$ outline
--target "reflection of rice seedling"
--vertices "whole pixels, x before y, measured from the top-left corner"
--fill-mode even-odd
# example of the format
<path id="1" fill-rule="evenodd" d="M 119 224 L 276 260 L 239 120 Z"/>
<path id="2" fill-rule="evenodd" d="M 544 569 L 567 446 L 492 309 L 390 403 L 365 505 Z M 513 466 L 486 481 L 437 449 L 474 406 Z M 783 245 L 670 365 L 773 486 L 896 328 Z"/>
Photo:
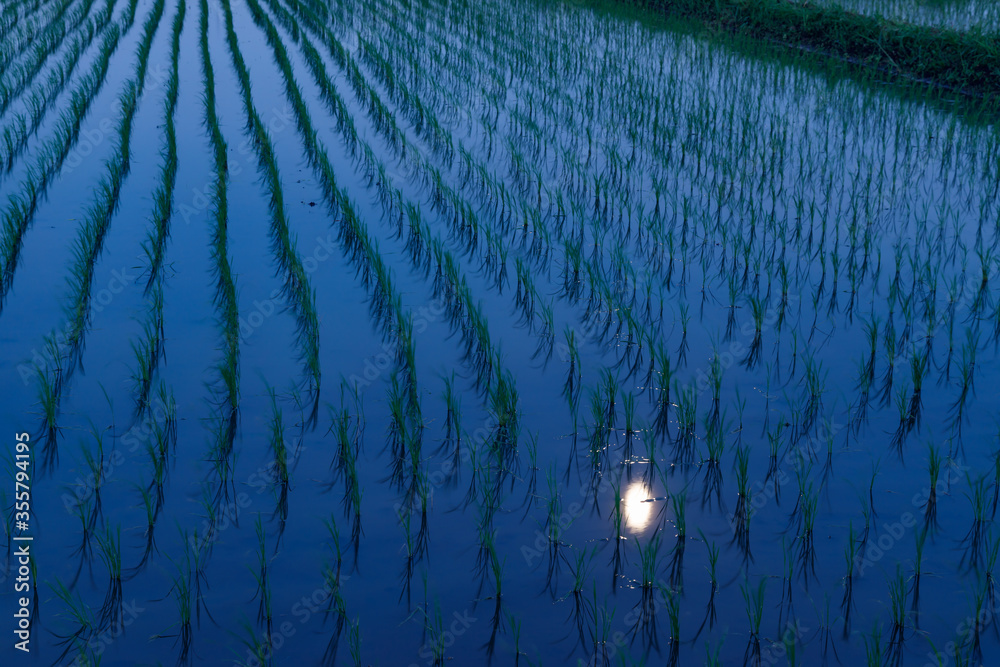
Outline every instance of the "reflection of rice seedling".
<path id="1" fill-rule="evenodd" d="M 269 567 L 270 559 L 267 554 L 266 547 L 266 537 L 259 515 L 255 523 L 255 531 L 257 539 L 257 570 L 250 569 L 255 579 L 257 587 L 254 597 L 260 596 L 258 612 L 258 623 L 263 623 L 266 632 L 267 642 L 270 643 L 272 620 L 272 594 L 269 579 Z"/>
<path id="2" fill-rule="evenodd" d="M 937 523 L 937 490 L 941 467 L 942 459 L 939 450 L 933 442 L 929 444 L 929 454 L 928 463 L 929 481 L 927 497 L 924 506 L 924 515 L 925 529 L 934 528 Z"/>
<path id="3" fill-rule="evenodd" d="M 749 451 L 747 447 L 738 447 L 736 451 L 735 465 L 737 481 L 738 497 L 736 512 L 737 515 L 741 514 L 741 509 L 749 503 L 749 481 L 748 477 Z"/>
<path id="4" fill-rule="evenodd" d="M 555 475 L 554 467 L 550 467 L 547 476 L 548 495 L 547 506 L 547 518 L 544 526 L 549 544 L 557 547 L 561 542 L 561 537 L 564 527 L 560 523 L 562 512 L 562 501 Z"/>
<path id="5" fill-rule="evenodd" d="M 519 425 L 518 394 L 513 376 L 507 371 L 498 373 L 495 384 L 489 390 L 489 411 L 494 421 L 492 444 L 495 448 L 513 455 L 516 450 L 517 442 L 520 429 Z M 517 458 L 511 458 L 515 463 Z M 497 360 L 497 367 L 501 366 Z"/>
<path id="6" fill-rule="evenodd" d="M 915 627 L 919 628 L 919 592 L 923 563 L 923 554 L 928 530 L 926 529 L 915 531 L 915 544 L 914 573 L 912 578 L 911 593 L 912 602 L 911 607 L 914 617 L 915 623 Z"/>
<path id="7" fill-rule="evenodd" d="M 630 451 L 629 445 L 636 432 L 635 415 L 635 396 L 630 392 L 626 392 L 622 394 L 622 402 L 624 413 L 624 432 L 626 440 L 626 452 Z"/>
<path id="8" fill-rule="evenodd" d="M 177 659 L 182 663 L 186 661 L 192 641 L 192 593 L 189 582 L 189 577 L 179 573 L 174 579 L 174 587 L 176 603 L 179 617 L 178 623 L 179 627 L 179 640 L 181 644 L 181 649 Z"/>
<path id="9" fill-rule="evenodd" d="M 596 584 L 592 596 L 593 618 L 590 632 L 592 647 L 592 654 L 595 664 L 610 665 L 609 644 L 615 611 L 614 609 L 609 610 L 606 603 L 599 605 L 597 597 Z"/>
<path id="10" fill-rule="evenodd" d="M 677 398 L 675 409 L 678 427 L 678 431 L 674 438 L 674 446 L 681 463 L 693 463 L 695 437 L 697 417 L 697 393 L 695 387 L 675 387 L 675 394 Z"/>
<path id="11" fill-rule="evenodd" d="M 129 569 L 129 578 L 133 577 L 143 570 L 147 564 L 150 557 L 156 548 L 155 543 L 155 532 L 154 532 L 156 520 L 159 509 L 157 502 L 147 488 L 137 485 L 137 490 L 139 491 L 146 517 L 146 525 L 144 530 L 145 544 L 143 554 L 138 564 L 134 567 Z M 160 494 L 162 499 L 162 491 Z"/>
<path id="12" fill-rule="evenodd" d="M 440 604 L 435 602 L 433 615 L 429 614 L 424 608 L 419 609 L 422 613 L 424 634 L 427 638 L 425 645 L 430 648 L 430 663 L 436 667 L 444 666 L 446 645 L 448 638 L 445 633 Z"/>
<path id="13" fill-rule="evenodd" d="M 564 333 L 566 356 L 569 363 L 566 380 L 563 387 L 563 393 L 570 405 L 571 409 L 575 411 L 579 398 L 581 383 L 581 362 L 576 337 L 576 332 L 567 326 Z"/>
<path id="14" fill-rule="evenodd" d="M 973 384 L 976 362 L 976 353 L 979 343 L 978 333 L 969 328 L 966 332 L 966 341 L 963 345 L 961 352 L 961 359 L 959 369 L 959 394 L 949 409 L 951 414 L 950 425 L 960 437 L 965 417 L 965 412 L 969 398 L 975 393 Z"/>
<path id="15" fill-rule="evenodd" d="M 723 477 L 721 469 L 721 460 L 725 450 L 725 445 L 723 431 L 728 427 L 724 413 L 721 419 L 708 421 L 706 425 L 706 433 L 705 440 L 707 448 L 707 455 L 700 465 L 704 472 L 702 500 L 702 507 L 711 507 L 713 496 L 720 509 L 722 504 L 722 495 Z"/>
<path id="16" fill-rule="evenodd" d="M 614 495 L 611 513 L 615 533 L 616 545 L 616 553 L 621 541 L 625 539 L 624 534 L 625 514 L 624 516 L 623 499 L 621 493 L 621 485 L 619 481 L 612 480 L 611 484 Z"/>
<path id="17" fill-rule="evenodd" d="M 462 433 L 461 424 L 462 412 L 460 396 L 455 391 L 454 384 L 455 376 L 454 373 L 449 376 L 444 378 L 445 384 L 445 389 L 443 397 L 446 405 L 446 441 L 454 441 L 456 446 L 455 455 L 457 457 L 459 453 L 458 448 L 461 444 L 461 437 Z"/>
<path id="18" fill-rule="evenodd" d="M 171 560 L 173 566 L 176 573 L 171 575 L 172 583 L 171 589 L 177 609 L 178 619 L 170 628 L 177 627 L 176 635 L 156 635 L 152 638 L 158 638 L 170 636 L 175 636 L 175 644 L 179 641 L 181 646 L 178 655 L 178 664 L 185 664 L 188 660 L 193 637 L 193 628 L 192 624 L 195 600 L 192 584 L 195 574 L 191 569 L 192 563 L 188 560 L 186 570 Z"/>
<path id="19" fill-rule="evenodd" d="M 570 566 L 573 582 L 570 592 L 577 598 L 582 594 L 583 588 L 587 578 L 593 566 L 593 560 L 596 553 L 597 547 L 593 547 L 590 551 L 584 550 L 574 550 L 573 559 L 570 563 Z"/>

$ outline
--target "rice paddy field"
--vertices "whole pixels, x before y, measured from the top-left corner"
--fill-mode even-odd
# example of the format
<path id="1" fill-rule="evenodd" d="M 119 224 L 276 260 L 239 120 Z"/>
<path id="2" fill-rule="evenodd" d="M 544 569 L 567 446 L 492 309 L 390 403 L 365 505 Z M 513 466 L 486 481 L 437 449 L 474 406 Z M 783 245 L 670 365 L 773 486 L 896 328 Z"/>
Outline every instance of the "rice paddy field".
<path id="1" fill-rule="evenodd" d="M 0 360 L 3 437 L 2 664 L 157 665 L 992 665 L 1000 655 L 997 506 L 1000 499 L 1000 266 L 1000 150 L 994 103 L 712 31 L 635 6 L 538 0 L 21 0 L 0 8 Z M 970 2 L 898 2 L 891 9 L 909 21 L 991 30 L 997 15 Z"/>

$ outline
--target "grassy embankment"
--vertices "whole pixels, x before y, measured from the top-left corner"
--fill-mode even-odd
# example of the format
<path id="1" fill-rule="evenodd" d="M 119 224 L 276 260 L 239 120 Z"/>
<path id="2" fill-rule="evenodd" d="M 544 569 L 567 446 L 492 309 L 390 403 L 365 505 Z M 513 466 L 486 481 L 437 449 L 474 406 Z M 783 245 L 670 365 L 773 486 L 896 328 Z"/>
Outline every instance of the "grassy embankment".
<path id="1" fill-rule="evenodd" d="M 925 83 L 975 97 L 991 97 L 1000 94 L 1000 42 L 988 35 L 909 24 L 847 11 L 840 7 L 776 0 L 626 0 L 626 4 L 699 23 L 713 31 L 764 40 L 778 45 L 814 52 L 857 65 L 872 67 L 891 75 Z"/>

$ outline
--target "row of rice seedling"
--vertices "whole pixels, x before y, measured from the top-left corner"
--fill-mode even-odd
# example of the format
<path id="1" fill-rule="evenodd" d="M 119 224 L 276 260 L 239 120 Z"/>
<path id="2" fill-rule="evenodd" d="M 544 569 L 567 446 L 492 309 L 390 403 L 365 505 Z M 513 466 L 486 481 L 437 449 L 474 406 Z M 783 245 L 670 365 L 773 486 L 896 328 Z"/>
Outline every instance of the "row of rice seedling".
<path id="1" fill-rule="evenodd" d="M 760 331 L 760 321 L 762 318 L 764 303 L 762 302 L 758 304 L 756 309 L 758 322 L 755 330 Z M 807 397 L 810 402 L 814 402 L 814 397 L 818 395 L 815 389 L 811 389 Z M 815 378 L 817 374 L 814 370 L 810 375 Z M 684 422 L 689 423 L 689 421 L 686 417 Z M 767 183 L 762 181 L 763 185 L 768 185 Z M 747 262 L 747 266 L 750 267 L 750 262 Z M 753 297 L 760 300 L 758 296 Z"/>
<path id="2" fill-rule="evenodd" d="M 83 54 L 96 36 L 102 31 L 111 18 L 114 3 L 109 0 L 103 10 L 98 14 L 81 30 L 74 34 L 72 41 L 65 47 L 65 53 L 60 61 L 53 64 L 43 85 L 33 87 L 26 98 L 21 98 L 21 103 L 27 113 L 16 113 L 10 123 L 3 131 L 3 139 L 6 152 L 5 169 L 9 172 L 31 138 L 35 136 L 50 106 L 65 87 Z M 4 96 L 0 103 L 1 113 L 26 84 L 31 80 L 25 77 L 19 84 L 3 91 Z"/>
<path id="3" fill-rule="evenodd" d="M 371 312 L 376 325 L 385 335 L 403 330 L 407 319 L 390 270 L 383 259 L 376 242 L 368 232 L 366 226 L 359 218 L 347 190 L 340 186 L 328 154 L 316 136 L 300 93 L 292 78 L 284 79 L 286 93 L 289 97 L 299 130 L 303 137 L 306 154 L 315 169 L 332 214 L 340 221 L 338 237 L 345 250 L 345 255 L 357 266 L 365 288 L 372 288 Z M 278 52 L 279 66 L 287 70 L 288 66 L 287 57 L 282 48 Z M 259 5 L 253 4 L 251 8 L 254 18 L 260 22 L 262 16 Z M 265 31 L 273 46 L 275 37 L 273 31 Z M 345 137 L 350 137 L 352 132 L 342 126 L 341 130 Z M 332 88 L 327 88 L 325 93 L 332 96 Z"/>
<path id="4" fill-rule="evenodd" d="M 435 211 L 446 216 L 451 221 L 455 236 L 468 240 L 465 246 L 471 257 L 481 256 L 497 285 L 501 286 L 505 279 L 506 265 L 506 250 L 499 237 L 493 235 L 488 227 L 481 226 L 475 214 L 443 180 L 440 174 L 420 158 L 418 153 L 401 133 L 394 136 L 387 128 L 383 133 L 391 145 L 399 151 L 400 157 L 412 156 L 409 166 L 417 174 L 423 173 L 427 183 L 433 183 L 432 203 Z M 448 266 L 455 267 L 454 259 L 439 241 L 421 239 L 422 225 L 419 212 L 411 204 L 406 209 L 410 242 L 409 247 L 413 261 L 430 267 L 432 260 L 437 262 L 437 276 L 449 279 Z M 316 82 L 324 90 L 324 96 L 334 113 L 343 106 L 338 95 L 329 85 L 329 77 L 307 37 L 302 32 L 301 42 L 307 55 L 307 60 Z M 380 178 L 382 201 L 391 203 L 403 200 L 399 191 L 393 192 L 385 176 Z M 273 3 L 272 8 L 286 25 L 291 25 L 292 18 Z M 355 88 L 356 93 L 360 92 L 370 99 L 377 94 L 369 88 Z M 377 108 L 381 105 L 376 96 L 373 102 L 367 104 L 368 108 Z M 459 289 L 460 285 L 450 281 L 446 283 L 452 291 Z M 394 215 L 402 223 L 402 210 L 397 210 Z M 481 234 L 487 241 L 481 246 L 478 242 Z M 491 265 L 493 257 L 501 258 L 499 262 Z M 327 33 L 325 42 L 331 44 Z M 314 20 L 310 26 L 319 25 Z M 344 59 L 345 64 L 353 61 Z"/>
<path id="5" fill-rule="evenodd" d="M 411 499 L 418 488 L 421 442 L 424 427 L 417 388 L 412 318 L 402 310 L 399 295 L 392 294 L 394 334 L 399 347 L 391 377 L 389 401 L 392 414 L 389 433 L 390 447 L 393 452 L 393 478 L 402 483 L 404 461 L 409 460 L 412 466 L 409 477 L 408 495 Z M 317 138 L 309 113 L 293 74 L 287 53 L 274 26 L 256 2 L 250 2 L 250 8 L 253 21 L 264 31 L 282 75 L 286 94 L 292 106 L 307 155 L 322 184 L 331 209 L 348 211 L 348 219 L 354 218 L 350 201 L 343 192 L 337 196 L 336 177 L 326 151 Z M 356 541 L 360 522 L 360 489 L 357 478 L 356 455 L 346 443 L 347 415 L 345 411 L 337 420 L 341 452 L 339 470 L 345 477 L 345 508 L 352 507 L 355 524 L 353 535 Z"/>
<path id="6" fill-rule="evenodd" d="M 96 188 L 97 196 L 81 226 L 73 246 L 74 263 L 71 268 L 70 287 L 70 304 L 67 314 L 71 323 L 66 329 L 66 334 L 70 371 L 75 367 L 77 357 L 90 317 L 90 303 L 94 272 L 110 224 L 117 210 L 123 182 L 130 172 L 132 125 L 140 97 L 143 91 L 148 54 L 165 5 L 165 0 L 156 0 L 143 26 L 143 35 L 136 52 L 136 74 L 125 86 L 120 99 L 120 119 L 116 129 L 117 141 L 113 149 L 112 157 L 107 164 L 107 172 Z M 162 323 L 158 325 L 154 322 L 150 331 L 158 338 Z M 152 348 L 156 352 L 160 346 L 157 342 Z"/>
<path id="7" fill-rule="evenodd" d="M 368 233 L 359 223 L 345 190 L 338 189 L 336 176 L 326 150 L 317 137 L 301 92 L 292 72 L 287 53 L 275 28 L 257 3 L 250 3 L 251 17 L 265 33 L 283 77 L 286 95 L 291 103 L 307 156 L 318 176 L 332 213 L 344 213 L 344 221 L 351 224 L 351 228 L 342 228 L 341 240 L 358 239 L 361 232 L 364 254 L 352 254 L 351 245 L 347 249 L 348 257 L 360 263 L 373 262 L 377 279 L 372 305 L 378 304 L 380 290 L 389 294 L 384 315 L 373 309 L 375 321 L 394 325 L 391 333 L 396 338 L 398 347 L 394 368 L 390 375 L 389 403 L 391 414 L 389 433 L 389 448 L 392 452 L 392 478 L 404 488 L 406 510 L 401 515 L 401 521 L 408 521 L 410 504 L 419 496 L 423 508 L 421 526 L 416 551 L 410 550 L 410 564 L 426 543 L 426 486 L 420 471 L 422 461 L 421 446 L 425 425 L 421 414 L 419 394 L 417 390 L 412 317 L 401 309 L 401 298 L 392 289 L 381 255 L 368 239 Z M 344 479 L 344 511 L 352 521 L 352 539 L 356 552 L 360 543 L 361 491 L 358 479 L 358 437 L 351 438 L 348 431 L 349 412 L 343 407 L 333 420 L 339 444 L 339 454 L 335 462 L 337 476 Z M 358 415 L 358 429 L 363 423 L 363 415 Z"/>
<path id="8" fill-rule="evenodd" d="M 147 290 L 159 282 L 162 272 L 166 246 L 173 209 L 173 201 L 177 175 L 178 163 L 176 130 L 174 117 L 178 99 L 180 38 L 186 13 L 186 0 L 180 0 L 173 20 L 170 47 L 170 67 L 167 79 L 164 100 L 164 131 L 165 143 L 163 151 L 163 164 L 160 174 L 160 183 L 153 196 L 154 206 L 152 217 L 153 225 L 143 245 L 143 249 L 148 261 Z"/>
<path id="9" fill-rule="evenodd" d="M 31 13 L 37 10 L 39 2 L 37 0 L 34 7 L 20 4 L 11 4 L 4 7 L 0 12 L 0 37 L 6 37 L 14 30 L 18 28 L 23 30 L 25 25 L 24 21 L 30 17 Z"/>
<path id="10" fill-rule="evenodd" d="M 351 54 L 334 35 L 322 19 L 328 14 L 329 10 L 320 3 L 294 3 L 293 10 L 298 18 L 311 30 L 316 33 L 329 50 L 336 64 L 345 71 L 349 84 L 366 111 L 372 118 L 376 130 L 385 136 L 390 143 L 393 150 L 402 150 L 400 143 L 403 136 L 394 115 L 382 101 L 358 68 Z M 283 11 L 275 2 L 271 7 L 285 24 L 295 23 L 288 13 Z M 312 70 L 316 68 L 316 58 L 309 55 L 307 50 L 307 62 Z M 338 109 L 338 119 L 345 115 Z"/>
<path id="11" fill-rule="evenodd" d="M 73 2 L 63 1 L 54 4 L 41 13 L 36 14 L 30 17 L 15 31 L 11 30 L 12 35 L 6 35 L 3 41 L 4 47 L 0 54 L 0 68 L 6 69 L 11 62 L 25 51 L 38 36 L 46 32 L 53 23 L 58 27 L 60 19 Z M 13 24 L 11 28 L 17 27 Z"/>
<path id="12" fill-rule="evenodd" d="M 122 184 L 130 169 L 132 123 L 141 91 L 140 81 L 144 78 L 145 66 L 140 64 L 136 78 L 127 83 L 120 99 L 120 116 L 114 154 L 98 187 L 98 196 L 87 213 L 73 246 L 73 263 L 68 281 L 70 285 L 70 302 L 66 310 L 67 323 L 64 328 L 63 349 L 56 349 L 48 368 L 38 368 L 39 397 L 44 413 L 43 425 L 47 436 L 47 460 L 54 464 L 56 453 L 55 443 L 58 432 L 55 419 L 65 394 L 65 385 L 80 362 L 83 341 L 91 314 L 90 303 L 95 266 L 103 247 L 103 241 L 117 209 Z M 163 322 L 162 317 L 162 294 L 152 302 L 150 317 L 144 326 L 145 338 L 132 348 L 137 362 L 135 381 L 136 414 L 140 417 L 148 407 L 153 373 L 162 353 Z M 143 38 L 137 50 L 137 57 L 140 63 L 147 60 L 149 48 L 164 7 L 164 0 L 158 0 L 144 24 Z"/>
<path id="13" fill-rule="evenodd" d="M 171 460 L 171 450 L 176 447 L 178 437 L 177 422 L 177 407 L 172 392 L 162 383 L 157 388 L 156 403 L 162 414 L 162 419 L 148 410 L 147 415 L 152 421 L 152 436 L 145 446 L 148 459 L 151 469 L 148 484 L 135 484 L 143 506 L 146 522 L 142 528 L 143 534 L 142 554 L 135 565 L 127 570 L 129 580 L 136 577 L 150 564 L 150 559 L 157 554 L 155 538 L 155 528 L 164 506 L 167 474 Z"/>
<path id="14" fill-rule="evenodd" d="M 149 311 L 146 319 L 142 324 L 141 338 L 131 346 L 136 365 L 133 374 L 133 394 L 135 405 L 135 416 L 140 417 L 147 413 L 150 407 L 150 395 L 157 367 L 164 356 L 164 347 L 163 296 L 162 285 L 158 285 L 150 295 Z"/>
<path id="15" fill-rule="evenodd" d="M 229 2 L 223 1 L 228 46 L 240 85 L 247 125 L 267 189 L 272 218 L 271 227 L 278 265 L 284 276 L 283 288 L 294 308 L 300 345 L 303 349 L 302 355 L 308 376 L 307 384 L 310 392 L 319 392 L 320 380 L 318 319 L 315 309 L 315 295 L 296 249 L 294 240 L 289 229 L 281 182 L 272 141 L 257 112 L 252 99 L 250 76 L 242 56 L 234 28 Z"/>
<path id="16" fill-rule="evenodd" d="M 72 147 L 78 138 L 81 124 L 104 80 L 111 58 L 123 33 L 133 24 L 138 0 L 130 0 L 120 21 L 109 25 L 104 31 L 99 54 L 89 72 L 72 92 L 68 110 L 61 114 L 54 135 L 40 151 L 34 168 L 28 172 L 28 176 L 19 193 L 11 198 L 4 219 L 3 237 L 0 243 L 2 250 L 2 269 L 0 273 L 0 303 L 11 287 L 24 235 L 35 216 L 40 199 L 46 192 L 52 180 L 60 170 Z"/>
<path id="17" fill-rule="evenodd" d="M 496 485 L 516 466 L 517 401 L 511 378 L 494 366 L 489 334 L 479 306 L 472 302 L 468 287 L 457 268 L 457 264 L 449 253 L 442 250 L 441 240 L 430 237 L 413 204 L 406 204 L 410 238 L 409 246 L 411 261 L 418 266 L 435 257 L 439 267 L 438 272 L 445 280 L 444 284 L 459 295 L 455 306 L 449 309 L 452 322 L 457 313 L 466 312 L 474 319 L 470 325 L 455 325 L 476 348 L 468 348 L 467 356 L 483 360 L 475 365 L 484 387 L 489 387 L 491 410 L 496 423 L 488 443 L 491 462 L 495 457 L 496 465 L 488 466 L 497 476 L 497 481 L 487 480 L 480 486 L 484 493 L 485 518 L 491 516 L 497 506 Z M 421 527 L 415 541 L 407 527 L 410 515 L 408 509 L 400 515 L 407 537 L 407 566 L 405 570 L 405 584 L 408 591 L 414 562 L 418 560 L 426 547 L 426 485 L 419 470 L 420 440 L 408 429 L 404 393 L 400 391 L 393 373 L 390 397 L 393 414 L 391 437 L 394 462 L 392 478 L 402 482 L 404 461 L 409 453 L 410 464 L 409 481 L 405 488 L 406 508 L 417 495 L 421 500 Z M 396 209 L 391 215 L 402 221 L 401 194 L 395 191 L 381 200 Z M 281 63 L 287 58 L 268 24 L 263 24 Z M 297 88 L 289 85 L 292 76 L 289 68 L 282 64 L 290 97 L 294 100 L 299 95 Z M 318 83 L 328 79 L 322 72 L 314 71 Z M 487 523 L 479 532 L 488 538 L 491 533 Z M 259 23 L 264 19 L 251 6 Z M 487 561 L 496 564 L 495 552 Z M 489 380 L 495 373 L 495 387 Z M 343 426 L 346 422 L 342 417 L 338 422 Z M 494 567 L 494 576 L 502 571 Z M 495 583 L 498 589 L 501 584 L 498 578 Z M 488 548 L 491 541 L 482 542 Z"/>
<path id="18" fill-rule="evenodd" d="M 64 17 L 59 21 L 48 25 L 46 29 L 46 40 L 38 43 L 28 50 L 23 61 L 10 64 L 5 70 L 4 75 L 0 81 L 0 113 L 6 109 L 11 99 L 20 93 L 37 75 L 47 61 L 74 31 L 82 27 L 84 19 L 88 16 L 93 0 L 77 7 L 76 15 Z"/>
<path id="19" fill-rule="evenodd" d="M 409 225 L 411 261 L 418 266 L 435 261 L 443 290 L 439 295 L 447 298 L 449 316 L 454 328 L 463 335 L 467 343 L 466 354 L 477 374 L 477 382 L 495 398 L 495 412 L 498 423 L 496 431 L 501 441 L 516 443 L 516 435 L 512 436 L 514 419 L 517 412 L 516 399 L 508 402 L 508 382 L 499 366 L 499 359 L 490 338 L 489 329 L 480 306 L 473 301 L 471 292 L 455 260 L 439 239 L 429 236 L 429 232 L 416 209 L 409 203 L 405 208 Z M 283 48 L 273 27 L 259 11 L 259 7 L 254 3 L 250 6 L 257 21 L 263 25 L 286 78 L 286 88 L 295 108 L 302 108 L 302 102 Z M 403 220 L 403 211 L 398 209 L 403 195 L 396 189 L 382 200 L 390 205 L 391 217 Z M 321 65 L 313 71 L 318 83 L 329 80 Z M 405 433 L 405 428 L 400 419 L 398 433 Z M 382 188 L 392 188 L 385 178 Z M 410 447 L 411 457 L 418 450 Z M 517 451 L 504 447 L 505 452 Z M 302 40 L 306 41 L 304 34 L 299 34 Z"/>
<path id="20" fill-rule="evenodd" d="M 212 231 L 212 247 L 213 269 L 216 279 L 216 305 L 219 311 L 219 326 L 224 340 L 223 355 L 217 370 L 222 386 L 222 404 L 229 412 L 220 422 L 221 433 L 225 436 L 216 445 L 224 455 L 231 450 L 236 430 L 236 417 L 239 404 L 240 369 L 239 322 L 237 293 L 229 258 L 228 241 L 227 145 L 221 131 L 216 106 L 214 69 L 210 57 L 208 37 L 208 8 L 206 0 L 200 0 L 199 40 L 204 90 L 204 122 L 208 131 L 213 157 L 213 176 L 211 202 L 214 225 Z"/>

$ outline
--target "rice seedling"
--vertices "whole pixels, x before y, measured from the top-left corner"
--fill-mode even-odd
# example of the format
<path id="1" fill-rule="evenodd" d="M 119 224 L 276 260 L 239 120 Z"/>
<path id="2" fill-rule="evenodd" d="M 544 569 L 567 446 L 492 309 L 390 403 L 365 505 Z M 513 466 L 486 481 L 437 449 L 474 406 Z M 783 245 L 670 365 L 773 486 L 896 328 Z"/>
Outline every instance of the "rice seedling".
<path id="1" fill-rule="evenodd" d="M 56 379 L 51 379 L 46 371 L 40 368 L 35 370 L 35 375 L 38 387 L 38 398 L 42 411 L 42 426 L 44 430 L 47 442 L 54 444 L 58 433 L 57 419 L 58 415 L 59 395 L 61 387 L 61 375 L 57 373 Z"/>
<path id="2" fill-rule="evenodd" d="M 362 663 L 361 656 L 361 644 L 360 621 L 353 621 L 348 628 L 348 636 L 351 658 L 355 667 L 361 667 Z"/>
<path id="3" fill-rule="evenodd" d="M 884 664 L 883 659 L 881 626 L 876 625 L 873 629 L 870 635 L 867 634 L 863 636 L 865 648 L 866 662 L 867 667 L 882 667 Z"/>
<path id="4" fill-rule="evenodd" d="M 106 568 L 109 578 L 109 585 L 101 608 L 97 628 L 102 629 L 109 629 L 116 632 L 120 631 L 124 622 L 122 599 L 122 576 L 121 535 L 120 526 L 113 529 L 108 524 L 103 534 L 99 533 L 96 536 L 99 554 Z"/>
<path id="5" fill-rule="evenodd" d="M 289 484 L 288 455 L 282 411 L 278 404 L 276 396 L 273 388 L 267 387 L 271 405 L 270 434 L 270 445 L 273 457 L 272 467 L 274 471 L 275 480 L 281 487 L 283 497 L 287 492 L 287 488 Z"/>
<path id="6" fill-rule="evenodd" d="M 72 592 L 65 584 L 57 580 L 53 587 L 53 591 L 57 597 L 67 608 L 64 614 L 74 629 L 64 634 L 56 634 L 57 642 L 57 647 L 64 647 L 59 657 L 60 662 L 73 652 L 77 651 L 79 655 L 86 655 L 86 646 L 97 627 L 97 622 L 88 606 L 78 595 L 74 596 Z"/>
<path id="7" fill-rule="evenodd" d="M 644 547 L 637 539 L 637 547 L 639 552 L 642 583 L 642 589 L 645 591 L 651 591 L 655 582 L 658 568 L 658 555 L 660 544 L 660 535 L 657 531 L 648 541 Z"/>
<path id="8" fill-rule="evenodd" d="M 244 663 L 245 667 L 250 667 L 250 665 L 262 665 L 269 666 L 274 664 L 273 657 L 273 650 L 270 640 L 267 636 L 261 638 L 252 626 L 244 620 L 243 625 L 243 636 L 241 642 L 249 659 Z"/>
<path id="9" fill-rule="evenodd" d="M 259 597 L 258 616 L 258 623 L 263 625 L 266 632 L 266 641 L 270 643 L 273 622 L 272 595 L 269 578 L 269 566 L 271 558 L 267 554 L 266 537 L 259 515 L 255 523 L 255 530 L 257 541 L 257 570 L 250 569 L 255 579 L 257 587 L 254 597 Z"/>

